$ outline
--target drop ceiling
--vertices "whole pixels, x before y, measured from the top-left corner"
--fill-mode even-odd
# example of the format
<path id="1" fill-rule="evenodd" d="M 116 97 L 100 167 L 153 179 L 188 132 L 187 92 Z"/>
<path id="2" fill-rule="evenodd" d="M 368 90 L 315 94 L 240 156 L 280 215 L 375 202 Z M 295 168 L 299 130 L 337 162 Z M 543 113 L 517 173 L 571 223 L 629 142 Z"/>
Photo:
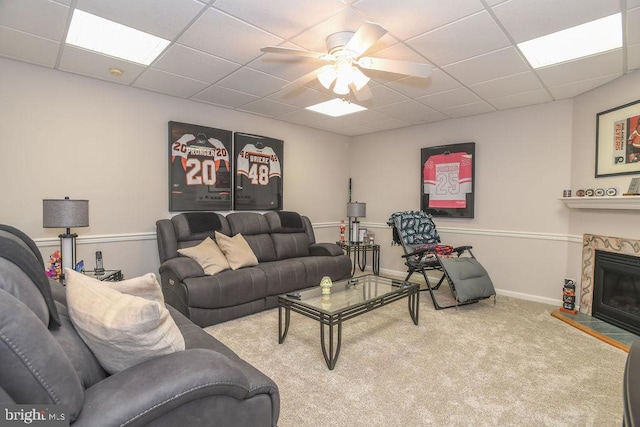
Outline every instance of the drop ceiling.
<path id="1" fill-rule="evenodd" d="M 0 0 L 0 56 L 85 76 L 351 136 L 570 98 L 602 85 L 640 67 L 640 0 L 306 0 Z M 335 97 L 315 80 L 303 86 L 283 89 L 287 84 L 323 65 L 317 61 L 260 52 L 261 47 L 273 45 L 325 52 L 325 37 L 340 31 L 356 31 L 365 20 L 378 23 L 389 31 L 366 53 L 371 56 L 430 64 L 434 70 L 428 80 L 386 73 L 368 72 L 373 98 L 360 104 L 369 110 L 335 118 L 304 109 L 308 106 Z M 535 70 L 524 60 L 517 43 L 613 14 L 622 12 L 624 46 L 619 49 L 562 64 Z M 143 66 L 67 45 L 64 41 L 74 8 L 165 38 L 172 42 L 150 66 Z M 111 75 L 108 70 L 115 67 L 125 72 L 119 77 Z"/>

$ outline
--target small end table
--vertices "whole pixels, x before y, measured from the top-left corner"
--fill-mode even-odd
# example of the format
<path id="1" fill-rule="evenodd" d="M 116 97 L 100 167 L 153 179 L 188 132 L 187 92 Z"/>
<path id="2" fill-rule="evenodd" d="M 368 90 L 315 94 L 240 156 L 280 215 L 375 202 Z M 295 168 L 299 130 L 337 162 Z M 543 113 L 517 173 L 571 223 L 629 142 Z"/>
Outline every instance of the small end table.
<path id="1" fill-rule="evenodd" d="M 364 243 L 357 242 L 337 241 L 336 243 L 345 251 L 347 256 L 353 257 L 353 262 L 352 275 L 355 273 L 356 265 L 358 265 L 361 271 L 364 271 L 367 263 L 367 252 L 372 252 L 372 270 L 375 275 L 379 275 L 380 249 L 380 245 L 376 244 Z"/>
<path id="2" fill-rule="evenodd" d="M 105 270 L 99 273 L 94 270 L 86 270 L 84 273 L 85 275 L 96 279 L 102 281 L 120 281 L 124 280 L 123 274 L 122 274 L 121 270 Z"/>

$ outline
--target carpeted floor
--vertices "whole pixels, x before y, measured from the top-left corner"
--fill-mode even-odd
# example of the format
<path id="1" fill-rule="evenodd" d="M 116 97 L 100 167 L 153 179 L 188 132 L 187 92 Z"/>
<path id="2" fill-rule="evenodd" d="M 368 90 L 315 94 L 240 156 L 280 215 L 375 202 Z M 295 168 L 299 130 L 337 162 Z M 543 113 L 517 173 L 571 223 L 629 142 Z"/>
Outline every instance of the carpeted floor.
<path id="1" fill-rule="evenodd" d="M 622 379 L 627 353 L 590 336 L 551 316 L 554 306 L 500 296 L 495 307 L 492 299 L 456 309 L 435 311 L 428 293 L 422 292 L 420 304 L 420 325 L 413 325 L 404 299 L 344 323 L 341 353 L 333 372 L 326 367 L 319 344 L 319 323 L 292 312 L 291 326 L 286 341 L 278 345 L 278 313 L 276 309 L 206 328 L 206 330 L 273 379 L 278 384 L 281 395 L 280 427 L 321 426 L 588 426 L 620 426 L 622 416 Z"/>

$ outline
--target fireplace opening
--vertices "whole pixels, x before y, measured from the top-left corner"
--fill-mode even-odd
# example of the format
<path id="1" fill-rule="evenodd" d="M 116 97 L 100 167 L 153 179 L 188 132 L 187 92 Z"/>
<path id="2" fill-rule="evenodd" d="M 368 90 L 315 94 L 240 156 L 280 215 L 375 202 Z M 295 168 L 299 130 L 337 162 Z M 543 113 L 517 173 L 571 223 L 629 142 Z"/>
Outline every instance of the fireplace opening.
<path id="1" fill-rule="evenodd" d="M 612 324 L 640 336 L 640 257 L 596 250 L 594 269 L 594 284 L 593 293 L 592 316 Z"/>

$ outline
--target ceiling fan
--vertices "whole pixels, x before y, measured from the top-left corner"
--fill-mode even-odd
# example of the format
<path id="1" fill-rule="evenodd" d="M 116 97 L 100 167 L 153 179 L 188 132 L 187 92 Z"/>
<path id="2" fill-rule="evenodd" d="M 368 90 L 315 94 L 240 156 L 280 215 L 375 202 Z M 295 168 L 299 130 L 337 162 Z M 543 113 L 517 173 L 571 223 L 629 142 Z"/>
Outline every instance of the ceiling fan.
<path id="1" fill-rule="evenodd" d="M 261 49 L 262 52 L 301 56 L 330 63 L 298 79 L 288 85 L 302 85 L 317 77 L 320 83 L 327 89 L 333 88 L 334 93 L 341 95 L 347 95 L 351 90 L 358 100 L 366 100 L 372 96 L 367 84 L 370 79 L 362 70 L 374 70 L 424 78 L 430 77 L 431 67 L 426 64 L 362 56 L 374 43 L 388 32 L 378 24 L 366 21 L 356 32 L 346 31 L 335 33 L 327 37 L 326 41 L 328 53 L 319 52 L 274 46 L 268 46 Z"/>

